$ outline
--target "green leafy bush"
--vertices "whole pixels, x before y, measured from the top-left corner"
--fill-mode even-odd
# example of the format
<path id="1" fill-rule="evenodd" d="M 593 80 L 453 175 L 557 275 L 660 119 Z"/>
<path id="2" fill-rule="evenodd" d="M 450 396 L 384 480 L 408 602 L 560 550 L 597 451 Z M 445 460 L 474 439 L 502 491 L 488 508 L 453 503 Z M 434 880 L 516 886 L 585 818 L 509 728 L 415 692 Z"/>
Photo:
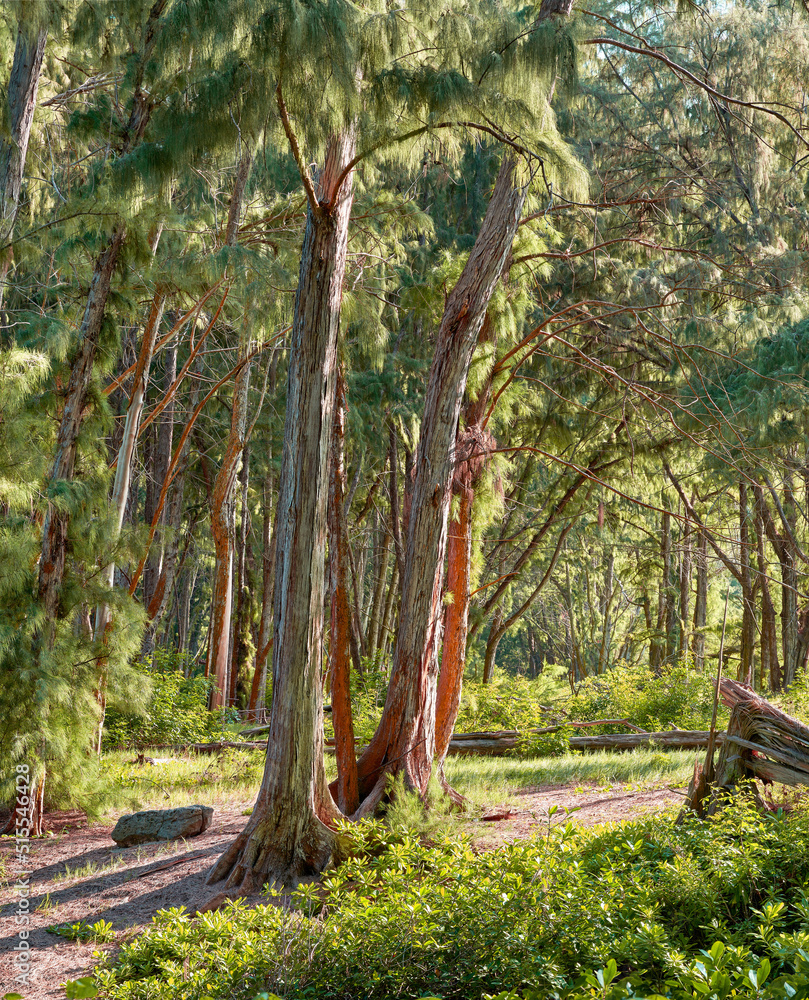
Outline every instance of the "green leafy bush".
<path id="1" fill-rule="evenodd" d="M 478 854 L 465 839 L 443 839 L 426 846 L 402 828 L 387 837 L 378 823 L 351 827 L 343 833 L 348 860 L 296 894 L 296 912 L 272 905 L 247 909 L 242 902 L 194 919 L 183 910 L 163 911 L 144 935 L 123 944 L 116 966 L 97 972 L 101 996 L 114 1000 L 248 1000 L 266 992 L 294 1000 L 387 1000 L 392 997 L 474 1000 L 495 995 L 502 1000 L 581 1000 L 585 997 L 708 997 L 806 997 L 809 967 L 809 820 L 805 817 L 762 816 L 742 806 L 709 823 L 648 820 L 593 832 L 566 826 L 546 836 Z"/>
<path id="2" fill-rule="evenodd" d="M 152 658 L 139 666 L 145 682 L 150 687 L 150 695 L 145 708 L 138 712 L 132 712 L 118 704 L 108 708 L 105 720 L 104 749 L 109 750 L 127 746 L 158 744 L 178 744 L 211 740 L 220 735 L 225 724 L 230 718 L 229 712 L 210 712 L 207 706 L 211 681 L 199 675 L 186 678 L 179 667 L 179 656 L 171 651 L 156 651 Z"/>
<path id="3" fill-rule="evenodd" d="M 707 729 L 710 725 L 713 703 L 713 683 L 711 677 L 679 664 L 661 669 L 660 674 L 654 674 L 647 665 L 632 666 L 618 665 L 607 672 L 587 679 L 566 707 L 571 718 L 578 722 L 604 718 L 627 718 L 636 725 L 651 731 L 661 731 L 674 727 L 690 730 Z M 720 704 L 719 725 L 723 729 L 728 717 L 727 710 Z M 612 727 L 606 727 L 603 731 L 617 731 Z"/>
<path id="4" fill-rule="evenodd" d="M 559 670 L 554 668 L 533 681 L 521 676 L 511 677 L 496 670 L 490 684 L 465 680 L 459 713 L 455 729 L 461 732 L 488 731 L 508 729 L 523 729 L 544 727 L 557 718 L 569 692 L 560 681 Z"/>

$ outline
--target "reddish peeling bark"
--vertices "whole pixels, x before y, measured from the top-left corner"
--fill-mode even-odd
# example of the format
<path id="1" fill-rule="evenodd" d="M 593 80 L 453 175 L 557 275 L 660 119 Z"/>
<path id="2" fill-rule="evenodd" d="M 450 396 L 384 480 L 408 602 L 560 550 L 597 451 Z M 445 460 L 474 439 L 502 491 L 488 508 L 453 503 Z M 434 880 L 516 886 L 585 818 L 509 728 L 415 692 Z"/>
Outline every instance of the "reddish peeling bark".
<path id="1" fill-rule="evenodd" d="M 246 442 L 247 412 L 250 366 L 246 364 L 239 370 L 234 384 L 230 432 L 226 451 L 214 482 L 211 510 L 211 529 L 215 551 L 214 589 L 212 611 L 212 622 L 207 674 L 215 679 L 211 697 L 211 709 L 220 709 L 226 704 L 228 691 L 228 670 L 230 655 L 230 628 L 233 598 L 233 544 L 232 527 L 234 508 L 234 488 L 243 450 Z"/>
<path id="2" fill-rule="evenodd" d="M 384 791 L 386 773 L 402 774 L 406 787 L 424 794 L 431 774 L 435 745 L 435 709 L 438 647 L 440 643 L 441 602 L 448 513 L 455 456 L 455 436 L 470 362 L 494 288 L 500 277 L 519 222 L 528 184 L 517 178 L 517 160 L 508 152 L 504 157 L 485 218 L 463 273 L 447 300 L 428 381 L 420 442 L 415 461 L 415 475 L 407 520 L 405 560 L 400 620 L 388 693 L 380 725 L 358 764 L 363 813 L 372 810 Z"/>
<path id="3" fill-rule="evenodd" d="M 461 491 L 458 515 L 449 525 L 447 551 L 447 576 L 446 589 L 452 596 L 452 602 L 446 607 L 441 667 L 437 682 L 435 754 L 438 767 L 442 766 L 448 749 L 459 707 L 464 669 L 468 626 L 473 494 L 471 486 Z"/>
<path id="4" fill-rule="evenodd" d="M 284 441 L 278 502 L 274 611 L 273 694 L 266 766 L 256 805 L 244 831 L 224 853 L 209 875 L 209 883 L 225 882 L 225 887 L 247 888 L 268 881 L 286 886 L 323 869 L 329 862 L 335 842 L 334 823 L 340 814 L 327 788 L 323 759 L 321 664 L 329 454 L 332 428 L 339 324 L 352 197 L 352 173 L 342 174 L 354 155 L 355 142 L 353 130 L 331 140 L 315 197 L 310 197 L 290 347 Z M 280 90 L 277 96 L 283 124 L 291 132 Z"/>
<path id="5" fill-rule="evenodd" d="M 459 433 L 456 443 L 457 463 L 453 479 L 453 491 L 459 498 L 458 514 L 449 527 L 447 549 L 447 573 L 446 590 L 451 597 L 444 614 L 444 637 L 440 670 L 437 685 L 436 714 L 436 762 L 444 789 L 456 798 L 460 798 L 449 787 L 443 777 L 443 764 L 455 724 L 460 703 L 467 645 L 472 549 L 472 520 L 475 489 L 484 470 L 487 456 L 496 442 L 479 424 L 487 408 L 491 385 L 488 379 L 477 399 L 469 403 L 465 412 L 467 428 Z M 481 336 L 485 336 L 485 323 Z"/>
<path id="6" fill-rule="evenodd" d="M 345 387 L 341 376 L 338 380 L 332 439 L 328 515 L 330 598 L 330 632 L 329 641 L 332 717 L 335 735 L 335 745 L 338 776 L 336 784 L 337 804 L 343 813 L 350 815 L 358 808 L 358 787 L 356 754 L 350 694 L 351 634 L 351 611 L 349 603 L 348 557 L 345 530 L 345 477 L 344 454 L 345 416 Z"/>

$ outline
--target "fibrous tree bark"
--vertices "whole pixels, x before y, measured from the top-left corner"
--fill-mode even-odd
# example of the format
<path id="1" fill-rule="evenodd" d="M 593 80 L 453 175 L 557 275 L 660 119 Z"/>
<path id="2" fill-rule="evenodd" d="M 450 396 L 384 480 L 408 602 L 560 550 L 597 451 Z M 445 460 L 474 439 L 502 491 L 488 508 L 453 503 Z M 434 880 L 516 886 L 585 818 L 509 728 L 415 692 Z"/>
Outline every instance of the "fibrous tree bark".
<path id="1" fill-rule="evenodd" d="M 455 437 L 469 366 L 493 291 L 499 280 L 517 229 L 529 182 L 511 151 L 505 154 L 482 226 L 463 272 L 447 300 L 428 381 L 407 526 L 401 611 L 390 682 L 380 725 L 358 764 L 362 812 L 371 810 L 384 792 L 387 773 L 401 773 L 406 787 L 424 794 L 430 777 L 435 746 L 435 699 L 441 620 L 441 600 L 448 515 L 455 455 Z"/>
<path id="2" fill-rule="evenodd" d="M 9 118 L 9 138 L 0 138 L 0 246 L 11 240 L 20 200 L 26 158 L 48 32 L 44 27 L 34 28 L 20 21 L 18 30 L 7 95 Z M 11 259 L 10 246 L 0 250 L 0 310 L 3 306 L 6 281 Z"/>
<path id="3" fill-rule="evenodd" d="M 351 626 L 351 611 L 349 603 L 348 559 L 345 529 L 345 477 L 344 454 L 345 416 L 345 385 L 339 376 L 337 387 L 331 452 L 328 517 L 329 551 L 330 609 L 329 650 L 330 663 L 332 719 L 334 728 L 337 770 L 337 803 L 343 814 L 352 815 L 358 806 L 357 764 L 350 694 Z"/>
<path id="4" fill-rule="evenodd" d="M 353 129 L 331 139 L 316 194 L 309 202 L 290 346 L 284 440 L 278 500 L 274 609 L 273 696 L 265 771 L 256 804 L 244 831 L 224 853 L 209 875 L 209 884 L 225 881 L 226 888 L 250 886 L 268 881 L 287 886 L 327 866 L 337 839 L 332 826 L 340 814 L 327 788 L 323 759 L 321 668 L 329 454 L 332 428 L 339 324 L 353 186 L 351 173 L 341 176 L 354 155 L 355 141 Z M 279 86 L 278 103 L 287 128 L 288 124 Z"/>

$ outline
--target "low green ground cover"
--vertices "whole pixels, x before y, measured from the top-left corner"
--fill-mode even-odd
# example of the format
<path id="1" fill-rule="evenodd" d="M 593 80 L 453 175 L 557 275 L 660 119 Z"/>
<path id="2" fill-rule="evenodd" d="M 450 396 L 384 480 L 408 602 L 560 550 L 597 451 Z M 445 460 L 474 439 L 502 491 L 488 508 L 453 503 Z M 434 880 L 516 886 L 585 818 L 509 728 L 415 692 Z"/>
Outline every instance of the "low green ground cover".
<path id="1" fill-rule="evenodd" d="M 691 821 L 677 828 L 667 819 L 637 822 L 598 831 L 576 830 L 570 825 L 549 835 L 476 854 L 468 840 L 449 837 L 427 845 L 402 828 L 391 830 L 374 821 L 346 831 L 348 860 L 296 894 L 294 911 L 272 904 L 249 910 L 239 903 L 194 919 L 182 910 L 162 911 L 147 932 L 124 944 L 115 966 L 96 973 L 100 995 L 111 1000 L 239 1000 L 262 996 L 343 1000 L 437 997 L 447 1000 L 475 1000 L 489 996 L 527 1000 L 636 997 L 706 998 L 809 997 L 809 821 L 805 815 L 761 815 L 741 805 L 712 822 Z"/>

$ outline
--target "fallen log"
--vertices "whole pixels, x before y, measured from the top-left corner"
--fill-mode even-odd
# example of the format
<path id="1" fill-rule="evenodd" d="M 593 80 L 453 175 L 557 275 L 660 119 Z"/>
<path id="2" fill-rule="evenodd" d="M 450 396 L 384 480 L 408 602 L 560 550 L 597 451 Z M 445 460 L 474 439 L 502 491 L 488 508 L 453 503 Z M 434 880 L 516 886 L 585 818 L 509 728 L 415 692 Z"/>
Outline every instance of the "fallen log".
<path id="1" fill-rule="evenodd" d="M 574 736 L 569 738 L 569 745 L 572 750 L 592 751 L 601 750 L 630 750 L 645 747 L 658 747 L 668 749 L 699 749 L 707 747 L 710 733 L 706 731 L 688 731 L 675 730 L 662 732 L 617 734 L 594 736 Z M 530 732 L 503 731 L 494 733 L 454 734 L 447 752 L 454 755 L 490 755 L 497 756 L 509 754 L 518 748 L 521 738 Z M 720 743 L 724 734 L 717 734 L 717 739 Z"/>
<path id="2" fill-rule="evenodd" d="M 658 747 L 668 749 L 701 749 L 708 745 L 709 731 L 693 731 L 673 730 L 658 732 L 646 732 L 640 730 L 631 733 L 569 737 L 570 749 L 585 751 L 609 750 L 622 751 L 645 747 Z M 560 727 L 555 726 L 543 729 L 498 731 L 454 734 L 450 742 L 448 753 L 452 755 L 478 755 L 501 756 L 510 754 L 519 748 L 521 740 L 530 735 L 540 735 L 557 731 Z M 233 742 L 227 741 L 190 744 L 176 748 L 196 753 L 209 754 L 218 753 L 228 749 L 239 750 L 265 750 L 267 745 L 265 740 L 255 741 Z M 624 720 L 599 720 L 598 723 L 585 723 L 578 726 L 618 724 Z M 325 739 L 325 752 L 334 752 L 334 739 Z M 721 744 L 724 734 L 719 733 L 716 740 Z"/>

